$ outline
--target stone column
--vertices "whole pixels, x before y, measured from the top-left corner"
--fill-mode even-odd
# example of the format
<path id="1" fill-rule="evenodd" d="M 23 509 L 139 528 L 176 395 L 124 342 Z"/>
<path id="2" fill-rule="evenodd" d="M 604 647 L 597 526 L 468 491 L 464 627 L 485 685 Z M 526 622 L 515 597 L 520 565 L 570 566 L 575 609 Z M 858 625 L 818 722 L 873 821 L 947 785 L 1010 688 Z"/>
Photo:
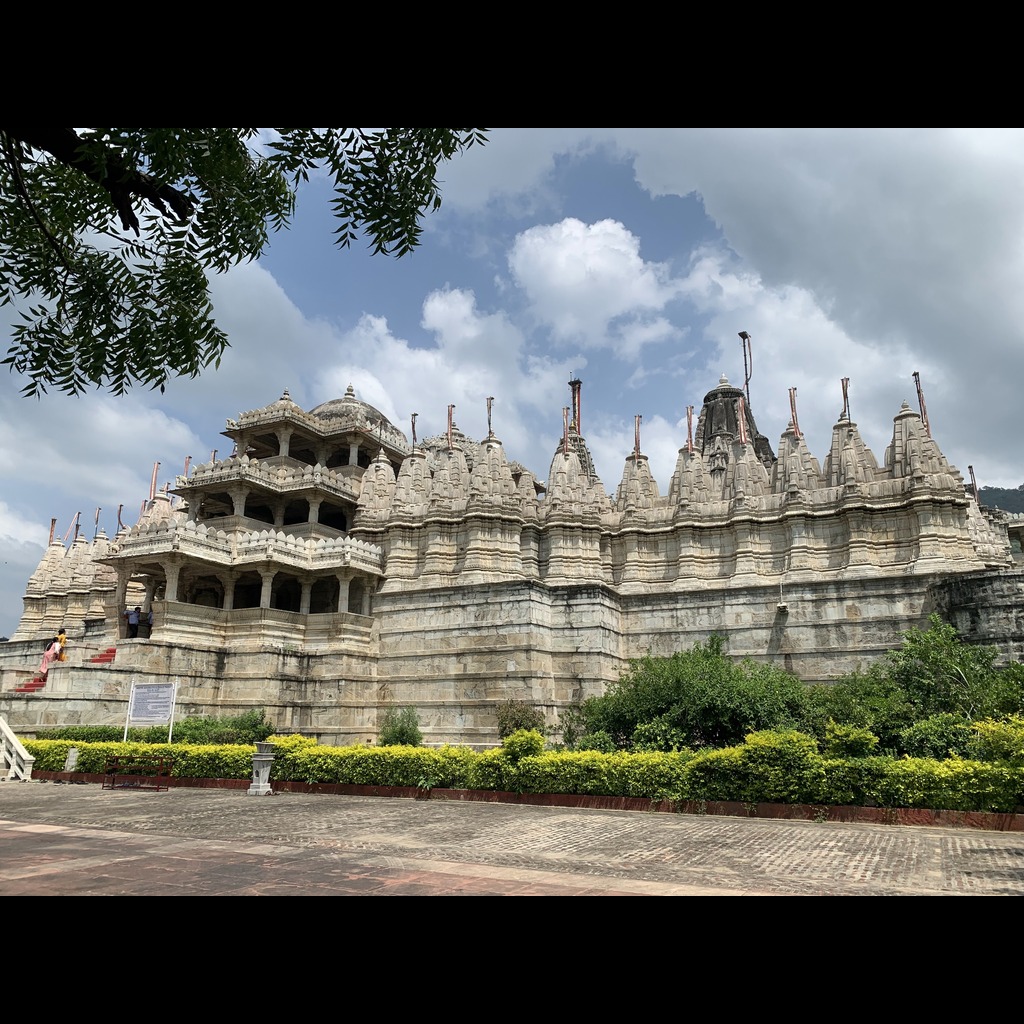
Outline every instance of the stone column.
<path id="1" fill-rule="evenodd" d="M 358 459 L 359 449 L 358 442 L 351 442 L 349 448 L 348 464 L 354 466 L 358 466 Z"/>
<path id="2" fill-rule="evenodd" d="M 275 432 L 279 445 L 279 455 L 284 456 L 289 456 L 290 439 L 293 430 L 289 427 L 277 427 Z"/>
<path id="3" fill-rule="evenodd" d="M 307 523 L 314 524 L 318 524 L 318 513 L 323 500 L 321 497 L 316 499 L 309 499 L 308 504 L 309 510 Z"/>
<path id="4" fill-rule="evenodd" d="M 259 570 L 262 581 L 262 586 L 260 600 L 260 608 L 271 608 L 271 598 L 272 584 L 277 571 L 266 569 Z"/>
<path id="5" fill-rule="evenodd" d="M 244 517 L 246 501 L 249 492 L 249 488 L 233 487 L 228 491 L 233 503 L 233 515 Z"/>
<path id="6" fill-rule="evenodd" d="M 233 602 L 235 587 L 237 579 L 237 573 L 222 573 L 218 575 L 224 589 L 223 602 L 223 610 L 229 611 L 233 609 Z"/>
<path id="7" fill-rule="evenodd" d="M 117 579 L 115 593 L 116 613 L 118 617 L 118 637 L 125 637 L 127 634 L 126 622 L 123 613 L 126 609 L 126 600 L 127 588 L 130 574 L 128 570 L 119 568 L 117 571 Z"/>
<path id="8" fill-rule="evenodd" d="M 309 615 L 311 599 L 311 593 L 313 582 L 311 578 L 303 578 L 301 581 L 300 614 L 305 615 Z"/>
<path id="9" fill-rule="evenodd" d="M 365 616 L 370 616 L 371 612 L 372 584 L 372 578 L 368 577 L 364 582 L 362 600 L 362 605 L 361 614 Z"/>
<path id="10" fill-rule="evenodd" d="M 337 576 L 339 583 L 339 589 L 338 612 L 348 613 L 349 609 L 349 592 L 351 581 L 351 577 L 346 573 L 338 573 Z"/>
<path id="11" fill-rule="evenodd" d="M 164 563 L 163 565 L 166 577 L 165 594 L 166 601 L 178 601 L 178 587 L 181 568 L 177 563 Z"/>

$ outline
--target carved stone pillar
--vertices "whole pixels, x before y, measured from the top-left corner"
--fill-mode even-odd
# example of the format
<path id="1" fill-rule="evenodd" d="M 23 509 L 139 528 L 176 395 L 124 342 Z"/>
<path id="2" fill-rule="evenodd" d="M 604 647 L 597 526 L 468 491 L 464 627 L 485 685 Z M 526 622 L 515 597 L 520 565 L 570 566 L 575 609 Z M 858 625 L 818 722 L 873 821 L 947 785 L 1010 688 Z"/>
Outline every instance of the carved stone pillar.
<path id="1" fill-rule="evenodd" d="M 289 456 L 290 440 L 293 430 L 289 427 L 277 427 L 275 432 L 279 445 L 279 455 L 284 456 Z"/>
<path id="2" fill-rule="evenodd" d="M 119 625 L 118 630 L 119 637 L 125 637 L 127 630 L 126 621 L 123 615 L 126 607 L 126 602 L 127 588 L 130 574 L 128 569 L 118 568 L 115 592 L 115 600 Z"/>
<path id="3" fill-rule="evenodd" d="M 165 596 L 166 601 L 178 601 L 178 589 L 181 566 L 175 562 L 164 562 L 162 563 L 166 577 Z"/>
<path id="4" fill-rule="evenodd" d="M 246 487 L 233 486 L 228 490 L 233 504 L 233 515 L 243 517 L 245 514 L 245 508 L 246 502 L 250 489 Z"/>
<path id="5" fill-rule="evenodd" d="M 277 574 L 275 570 L 265 569 L 259 570 L 262 582 L 260 601 L 260 609 L 271 608 L 272 584 L 274 579 Z"/>
<path id="6" fill-rule="evenodd" d="M 218 578 L 222 584 L 223 588 L 223 610 L 229 611 L 233 609 L 234 592 L 238 574 L 234 572 L 218 574 Z"/>
<path id="7" fill-rule="evenodd" d="M 349 593 L 351 581 L 351 576 L 346 573 L 338 573 L 337 576 L 339 583 L 339 587 L 338 612 L 343 612 L 347 613 L 349 610 Z"/>

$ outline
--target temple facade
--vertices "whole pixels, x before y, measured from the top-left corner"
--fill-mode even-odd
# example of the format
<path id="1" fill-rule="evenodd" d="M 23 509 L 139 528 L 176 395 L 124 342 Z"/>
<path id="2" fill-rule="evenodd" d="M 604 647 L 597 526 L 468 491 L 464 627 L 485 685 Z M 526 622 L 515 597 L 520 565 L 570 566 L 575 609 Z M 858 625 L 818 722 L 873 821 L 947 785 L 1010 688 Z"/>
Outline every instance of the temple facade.
<path id="1" fill-rule="evenodd" d="M 288 395 L 226 423 L 231 456 L 192 467 L 165 492 L 152 495 L 138 523 L 114 536 L 52 541 L 26 588 L 23 619 L 10 643 L 0 646 L 0 714 L 23 733 L 48 724 L 123 724 L 133 682 L 176 681 L 179 713 L 228 715 L 261 706 L 280 732 L 302 732 L 329 743 L 373 742 L 383 710 L 415 706 L 426 741 L 490 745 L 497 741 L 496 708 L 508 698 L 542 707 L 553 726 L 565 706 L 602 691 L 638 656 L 672 654 L 719 633 L 730 656 L 776 663 L 808 682 L 827 681 L 869 664 L 936 611 L 973 642 L 997 644 L 1008 657 L 1024 656 L 1018 524 L 1007 514 L 983 508 L 930 436 L 925 416 L 905 404 L 894 415 L 890 442 L 879 465 L 844 407 L 823 462 L 812 456 L 793 416 L 775 451 L 757 427 L 744 392 L 722 377 L 691 424 L 664 495 L 651 474 L 638 431 L 613 494 L 599 480 L 582 431 L 579 381 L 574 381 L 546 481 L 509 458 L 495 432 L 473 441 L 450 421 L 447 434 L 412 440 L 349 389 L 345 396 L 305 412 Z M 42 686 L 32 675 L 44 639 L 65 624 L 72 657 L 52 669 Z M 154 624 L 127 640 L 121 611 L 138 603 Z"/>

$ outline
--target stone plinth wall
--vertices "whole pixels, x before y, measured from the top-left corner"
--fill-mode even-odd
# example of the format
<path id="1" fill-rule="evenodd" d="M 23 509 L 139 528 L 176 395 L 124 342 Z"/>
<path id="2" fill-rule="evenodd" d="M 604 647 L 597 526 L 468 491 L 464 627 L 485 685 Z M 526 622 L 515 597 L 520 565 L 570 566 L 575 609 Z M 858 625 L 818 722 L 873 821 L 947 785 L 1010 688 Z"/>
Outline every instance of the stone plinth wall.
<path id="1" fill-rule="evenodd" d="M 971 643 L 995 646 L 1000 652 L 1003 661 L 1024 661 L 1024 569 L 1013 569 L 942 580 L 933 588 L 933 597 L 936 611 L 956 628 L 962 638 Z"/>
<path id="2" fill-rule="evenodd" d="M 955 578 L 908 575 L 897 581 L 870 577 L 816 582 L 810 574 L 799 583 L 741 586 L 700 581 L 668 591 L 645 586 L 624 595 L 603 584 L 548 586 L 530 579 L 463 587 L 456 600 L 447 588 L 409 585 L 376 594 L 374 619 L 351 615 L 308 617 L 306 644 L 289 613 L 260 608 L 229 612 L 192 606 L 170 607 L 151 640 L 119 641 L 113 662 L 90 664 L 85 642 L 71 638 L 71 660 L 52 669 L 46 687 L 32 695 L 11 691 L 37 668 L 41 652 L 35 642 L 0 644 L 0 712 L 16 730 L 58 724 L 123 724 L 132 682 L 172 680 L 179 682 L 179 715 L 231 715 L 262 706 L 279 733 L 302 732 L 328 743 L 370 742 L 377 737 L 380 715 L 390 707 L 414 706 L 426 743 L 496 744 L 498 706 L 510 698 L 541 706 L 553 726 L 563 708 L 602 691 L 628 667 L 629 659 L 686 650 L 716 633 L 724 637 L 726 653 L 779 665 L 808 682 L 828 681 L 865 666 L 900 643 L 900 632 L 914 625 L 925 629 L 932 611 L 945 615 L 970 642 L 997 644 L 1016 658 L 1023 654 L 1014 638 L 1024 636 L 1024 570 L 1008 570 Z M 191 631 L 203 621 L 209 626 L 202 644 Z"/>

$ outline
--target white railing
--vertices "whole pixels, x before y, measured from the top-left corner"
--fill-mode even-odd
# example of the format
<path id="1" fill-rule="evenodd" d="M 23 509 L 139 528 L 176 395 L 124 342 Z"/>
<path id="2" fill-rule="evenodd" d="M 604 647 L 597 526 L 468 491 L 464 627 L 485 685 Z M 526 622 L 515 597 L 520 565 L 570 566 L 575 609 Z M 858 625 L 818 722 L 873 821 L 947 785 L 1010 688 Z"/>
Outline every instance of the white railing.
<path id="1" fill-rule="evenodd" d="M 28 753 L 4 719 L 0 716 L 0 781 L 14 780 L 25 781 L 30 780 L 35 758 Z"/>

